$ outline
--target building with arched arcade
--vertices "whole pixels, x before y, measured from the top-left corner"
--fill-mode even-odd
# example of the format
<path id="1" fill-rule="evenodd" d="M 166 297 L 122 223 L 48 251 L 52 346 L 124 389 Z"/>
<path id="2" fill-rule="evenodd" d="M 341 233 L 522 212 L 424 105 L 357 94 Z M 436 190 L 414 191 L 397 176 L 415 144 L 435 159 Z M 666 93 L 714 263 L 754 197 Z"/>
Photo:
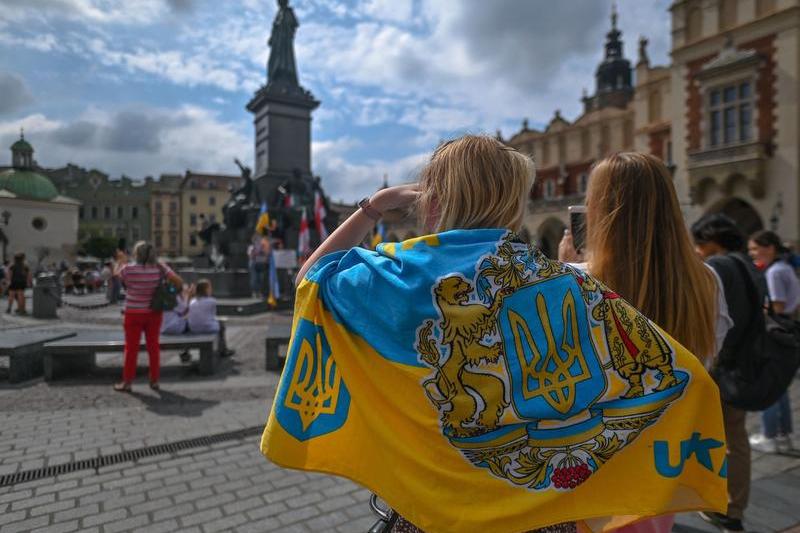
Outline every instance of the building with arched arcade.
<path id="1" fill-rule="evenodd" d="M 602 62 L 597 68 L 595 94 L 583 97 L 584 113 L 570 121 L 557 111 L 543 130 L 531 129 L 525 119 L 522 129 L 503 142 L 535 157 L 538 172 L 523 233 L 553 256 L 568 221 L 567 206 L 583 203 L 593 163 L 617 151 L 634 150 L 655 154 L 669 166 L 688 224 L 709 212 L 727 213 L 748 233 L 764 228 L 776 230 L 786 241 L 796 244 L 800 241 L 800 113 L 798 107 L 800 63 L 800 0 L 675 0 L 670 7 L 672 37 L 670 65 L 652 66 L 647 54 L 647 39 L 641 38 L 635 68 L 625 57 L 614 12 Z"/>

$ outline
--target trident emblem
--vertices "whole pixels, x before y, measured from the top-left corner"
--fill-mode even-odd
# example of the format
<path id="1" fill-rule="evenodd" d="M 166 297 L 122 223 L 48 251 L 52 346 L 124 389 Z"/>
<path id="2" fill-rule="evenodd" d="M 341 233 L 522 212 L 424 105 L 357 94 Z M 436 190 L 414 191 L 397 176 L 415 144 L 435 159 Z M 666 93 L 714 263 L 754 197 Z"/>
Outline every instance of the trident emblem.
<path id="1" fill-rule="evenodd" d="M 332 357 L 323 362 L 322 340 L 318 331 L 315 336 L 315 348 L 307 339 L 303 338 L 284 405 L 288 408 L 297 411 L 304 431 L 321 415 L 333 415 L 336 411 L 341 381 L 341 376 Z"/>
<path id="2" fill-rule="evenodd" d="M 574 295 L 568 290 L 562 302 L 563 335 L 560 350 L 564 355 L 559 354 L 550 318 L 546 306 L 545 297 L 541 292 L 536 295 L 536 308 L 545 338 L 546 349 L 544 355 L 534 339 L 528 324 L 521 315 L 511 309 L 508 313 L 508 318 L 513 337 L 515 350 L 521 371 L 521 393 L 524 400 L 541 397 L 557 412 L 564 414 L 571 410 L 575 402 L 577 384 L 591 378 L 580 345 L 579 329 L 577 320 Z M 527 359 L 526 352 L 533 354 L 530 363 Z M 574 368 L 577 362 L 578 368 Z"/>

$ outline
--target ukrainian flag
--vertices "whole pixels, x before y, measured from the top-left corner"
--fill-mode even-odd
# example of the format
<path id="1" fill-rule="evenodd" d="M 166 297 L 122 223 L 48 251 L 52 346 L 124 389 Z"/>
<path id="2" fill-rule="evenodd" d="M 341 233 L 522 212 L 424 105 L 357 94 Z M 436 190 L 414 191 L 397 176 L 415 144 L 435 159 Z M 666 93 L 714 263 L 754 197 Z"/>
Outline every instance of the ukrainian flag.
<path id="1" fill-rule="evenodd" d="M 603 284 L 577 269 L 551 260 L 504 230 L 456 230 L 396 243 L 381 243 L 375 251 L 358 248 L 322 257 L 298 287 L 291 346 L 261 444 L 263 454 L 280 466 L 342 475 L 370 489 L 411 522 L 427 532 L 518 532 L 572 520 L 591 531 L 606 531 L 655 515 L 692 510 L 725 511 L 727 506 L 724 432 L 718 390 L 698 359 Z"/>
<path id="2" fill-rule="evenodd" d="M 263 201 L 261 205 L 259 217 L 256 224 L 256 232 L 263 235 L 267 233 L 270 225 L 270 221 L 267 202 Z"/>
<path id="3" fill-rule="evenodd" d="M 381 243 L 385 240 L 385 227 L 383 222 L 378 222 L 372 236 L 371 246 L 374 250 Z"/>

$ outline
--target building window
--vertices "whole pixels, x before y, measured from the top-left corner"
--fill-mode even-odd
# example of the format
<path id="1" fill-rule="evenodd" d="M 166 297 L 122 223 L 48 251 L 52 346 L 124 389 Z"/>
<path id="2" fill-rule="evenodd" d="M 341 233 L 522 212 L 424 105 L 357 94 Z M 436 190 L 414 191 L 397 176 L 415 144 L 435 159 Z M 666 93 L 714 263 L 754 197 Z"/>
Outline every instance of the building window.
<path id="1" fill-rule="evenodd" d="M 159 248 L 162 246 L 163 242 L 161 233 L 157 233 L 155 236 L 155 246 Z"/>
<path id="2" fill-rule="evenodd" d="M 713 147 L 723 144 L 729 144 L 750 141 L 752 133 L 752 86 L 750 81 L 745 81 L 740 83 L 712 89 L 709 94 L 709 145 Z"/>
<path id="3" fill-rule="evenodd" d="M 82 207 L 81 205 L 79 208 L 79 217 L 80 219 L 84 219 L 85 214 L 83 205 Z"/>
<path id="4" fill-rule="evenodd" d="M 92 219 L 97 219 L 98 217 L 98 210 L 97 206 L 92 206 L 91 209 L 91 215 Z"/>
<path id="5" fill-rule="evenodd" d="M 120 219 L 124 218 L 124 209 L 122 206 L 118 206 L 117 209 L 117 218 Z"/>
<path id="6" fill-rule="evenodd" d="M 207 188 L 210 189 L 216 189 L 217 187 L 217 185 L 215 181 L 213 180 L 209 180 L 207 183 Z"/>
<path id="7" fill-rule="evenodd" d="M 160 215 L 156 215 L 154 220 L 154 224 L 156 228 L 161 228 L 162 226 L 162 216 Z"/>
<path id="8" fill-rule="evenodd" d="M 216 197 L 214 196 L 210 196 L 208 199 L 209 206 L 215 206 L 216 204 Z"/>
<path id="9" fill-rule="evenodd" d="M 170 246 L 173 250 L 177 248 L 177 239 L 176 235 L 172 234 L 171 236 L 170 234 Z"/>
<path id="10" fill-rule="evenodd" d="M 192 234 L 191 236 L 190 234 L 190 246 L 196 246 L 197 244 L 197 240 L 196 235 Z"/>
<path id="11" fill-rule="evenodd" d="M 550 199 L 555 197 L 555 184 L 553 179 L 547 179 L 544 184 L 544 199 Z"/>
<path id="12" fill-rule="evenodd" d="M 197 215 L 193 213 L 191 214 L 190 215 L 190 226 L 195 227 L 197 224 Z"/>
<path id="13" fill-rule="evenodd" d="M 132 208 L 131 206 L 131 215 L 133 219 L 137 219 L 138 217 L 138 208 L 137 206 L 133 206 Z"/>
<path id="14" fill-rule="evenodd" d="M 106 219 L 110 219 L 111 217 L 111 210 L 110 206 L 104 206 L 104 218 Z"/>
<path id="15" fill-rule="evenodd" d="M 589 176 L 588 173 L 582 173 L 579 177 L 578 185 L 579 193 L 583 194 L 587 193 Z"/>
<path id="16" fill-rule="evenodd" d="M 173 201 L 171 201 L 169 206 L 169 210 L 170 214 L 173 214 L 177 212 L 177 202 Z"/>
<path id="17" fill-rule="evenodd" d="M 162 202 L 160 201 L 156 201 L 154 205 L 155 211 L 157 213 L 161 213 L 162 211 Z"/>
<path id="18" fill-rule="evenodd" d="M 170 216 L 170 229 L 174 229 L 177 228 L 178 224 L 177 223 L 177 216 Z"/>
<path id="19" fill-rule="evenodd" d="M 47 223 L 45 219 L 41 217 L 37 217 L 32 220 L 32 226 L 35 230 L 39 231 L 43 231 L 47 228 Z"/>
<path id="20" fill-rule="evenodd" d="M 196 196 L 193 196 L 193 195 L 189 197 L 189 201 L 190 205 L 195 205 L 197 204 L 197 200 Z"/>

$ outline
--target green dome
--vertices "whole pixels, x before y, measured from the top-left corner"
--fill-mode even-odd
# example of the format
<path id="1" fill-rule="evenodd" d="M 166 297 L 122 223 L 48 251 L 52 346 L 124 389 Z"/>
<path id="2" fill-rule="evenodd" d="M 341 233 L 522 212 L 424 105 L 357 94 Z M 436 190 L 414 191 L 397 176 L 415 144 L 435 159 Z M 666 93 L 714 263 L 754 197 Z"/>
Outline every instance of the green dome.
<path id="1" fill-rule="evenodd" d="M 33 147 L 27 142 L 22 138 L 17 141 L 11 146 L 11 150 L 14 151 L 33 152 Z"/>
<path id="2" fill-rule="evenodd" d="M 52 182 L 46 177 L 40 174 L 27 170 L 12 169 L 0 173 L 0 190 L 4 189 L 14 194 L 18 197 L 24 199 L 44 201 L 49 201 L 60 194 Z"/>

